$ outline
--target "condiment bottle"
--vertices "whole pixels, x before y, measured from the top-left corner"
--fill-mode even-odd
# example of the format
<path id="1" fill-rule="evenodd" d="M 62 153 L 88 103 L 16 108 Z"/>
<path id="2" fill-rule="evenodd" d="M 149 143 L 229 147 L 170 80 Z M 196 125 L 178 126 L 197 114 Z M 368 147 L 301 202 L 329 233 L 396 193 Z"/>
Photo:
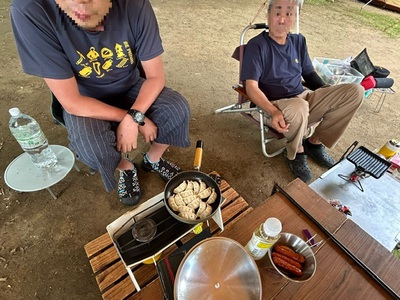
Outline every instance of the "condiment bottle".
<path id="1" fill-rule="evenodd" d="M 378 151 L 378 154 L 380 154 L 384 156 L 387 159 L 391 158 L 394 155 L 400 150 L 400 142 L 394 139 L 390 139 L 392 140 L 387 141 L 385 145 Z"/>
<path id="2" fill-rule="evenodd" d="M 248 253 L 256 260 L 263 258 L 268 251 L 280 237 L 280 234 L 282 229 L 282 225 L 279 219 L 271 217 L 267 219 L 267 220 L 254 230 L 252 237 L 246 245 L 245 248 Z"/>

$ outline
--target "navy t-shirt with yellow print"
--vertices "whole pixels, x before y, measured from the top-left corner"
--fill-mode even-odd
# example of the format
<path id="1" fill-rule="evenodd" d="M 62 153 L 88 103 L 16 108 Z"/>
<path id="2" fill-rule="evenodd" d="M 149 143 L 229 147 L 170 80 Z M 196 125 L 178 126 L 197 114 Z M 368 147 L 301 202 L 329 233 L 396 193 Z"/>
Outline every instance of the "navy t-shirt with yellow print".
<path id="1" fill-rule="evenodd" d="M 26 73 L 44 78 L 61 79 L 67 79 L 75 76 L 82 95 L 98 98 L 105 98 L 123 94 L 137 82 L 139 76 L 136 57 L 142 61 L 150 60 L 164 53 L 156 19 L 152 8 L 148 0 L 112 0 L 112 6 L 104 22 L 104 31 L 98 32 L 92 32 L 81 29 L 58 7 L 54 0 L 13 0 L 11 7 L 11 17 L 14 34 L 23 69 Z"/>
<path id="2" fill-rule="evenodd" d="M 305 37 L 300 34 L 289 34 L 285 45 L 281 45 L 276 42 L 265 31 L 250 40 L 246 46 L 242 65 L 242 69 L 240 78 L 244 81 L 250 79 L 258 81 L 259 87 L 267 97 L 271 101 L 295 96 L 303 92 L 304 88 L 302 84 L 302 76 L 312 73 L 314 69 L 308 53 Z"/>

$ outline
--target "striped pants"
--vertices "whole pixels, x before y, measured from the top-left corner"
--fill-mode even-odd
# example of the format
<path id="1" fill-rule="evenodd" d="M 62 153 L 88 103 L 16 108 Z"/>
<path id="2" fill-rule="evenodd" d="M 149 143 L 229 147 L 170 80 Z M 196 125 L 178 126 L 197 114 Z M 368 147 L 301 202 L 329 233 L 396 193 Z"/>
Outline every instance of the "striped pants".
<path id="1" fill-rule="evenodd" d="M 116 150 L 116 138 L 115 131 L 119 123 L 84 117 L 81 117 L 69 114 L 64 110 L 63 115 L 70 143 L 69 146 L 75 153 L 78 160 L 100 173 L 106 190 L 109 192 L 113 190 L 117 187 L 117 180 L 115 177 L 115 170 L 121 159 L 121 153 Z M 156 100 L 146 113 L 146 117 L 152 120 L 158 127 L 158 133 L 155 142 L 179 147 L 190 147 L 189 131 L 190 111 L 188 103 L 183 96 L 169 88 L 164 88 Z M 141 77 L 138 82 L 122 98 L 115 101 L 116 98 L 101 100 L 107 103 L 128 110 L 135 101 L 144 80 Z M 112 100 L 119 103 L 112 103 Z"/>

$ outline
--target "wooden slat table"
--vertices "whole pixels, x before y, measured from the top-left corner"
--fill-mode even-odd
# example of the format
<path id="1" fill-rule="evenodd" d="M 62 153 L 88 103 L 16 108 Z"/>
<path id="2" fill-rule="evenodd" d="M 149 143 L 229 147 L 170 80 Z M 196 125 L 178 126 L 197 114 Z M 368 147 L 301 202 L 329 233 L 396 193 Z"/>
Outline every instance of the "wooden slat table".
<path id="1" fill-rule="evenodd" d="M 393 299 L 387 291 L 376 282 L 341 249 L 314 223 L 283 195 L 279 192 L 270 197 L 246 216 L 240 220 L 230 229 L 223 232 L 221 236 L 232 238 L 243 245 L 248 241 L 253 229 L 268 217 L 277 217 L 282 221 L 283 231 L 292 233 L 304 238 L 302 229 L 308 228 L 312 235 L 317 234 L 315 241 L 325 240 L 322 245 L 313 250 L 316 256 L 317 268 L 314 277 L 304 283 L 297 283 L 289 281 L 278 274 L 272 266 L 268 258 L 257 261 L 261 276 L 263 291 L 263 299 Z M 288 185 L 284 190 L 308 213 L 343 244 L 349 250 L 362 261 L 393 290 L 400 295 L 400 260 L 395 257 L 384 247 L 370 236 L 357 225 L 340 213 L 298 178 Z"/>
<path id="2" fill-rule="evenodd" d="M 122 299 L 163 299 L 163 294 L 161 284 L 154 264 L 140 264 L 133 269 L 136 278 L 142 290 L 137 292 L 112 242 L 108 233 L 106 233 L 83 246 L 90 263 L 103 299 L 111 299 L 115 300 Z M 249 205 L 223 178 L 220 185 L 221 192 L 225 200 L 222 206 L 222 216 L 224 223 L 224 230 L 228 230 L 240 219 L 253 210 Z M 217 224 L 212 220 L 210 220 L 211 235 L 219 234 L 220 230 Z M 176 249 L 176 245 L 172 245 L 167 251 L 163 252 L 163 256 L 168 255 Z M 184 242 L 195 235 L 189 233 L 182 241 Z"/>
<path id="3" fill-rule="evenodd" d="M 277 273 L 267 257 L 257 261 L 262 283 L 262 299 L 394 299 L 391 295 L 341 249 L 311 220 L 295 205 L 281 193 L 274 194 L 253 210 L 245 202 L 227 183 L 223 181 L 224 196 L 228 199 L 222 211 L 224 215 L 233 217 L 224 219 L 226 224 L 225 229 L 220 235 L 236 240 L 244 246 L 251 236 L 253 230 L 269 217 L 276 217 L 280 219 L 283 225 L 283 231 L 292 233 L 302 237 L 302 229 L 306 228 L 313 234 L 317 234 L 315 241 L 325 240 L 318 248 L 313 249 L 316 256 L 317 266 L 315 276 L 308 281 L 303 283 L 291 282 Z M 300 180 L 295 180 L 284 189 L 308 213 L 366 265 L 396 293 L 400 296 L 400 261 L 358 226 L 344 215 L 340 213 Z M 87 245 L 88 254 L 99 284 L 104 299 L 164 299 L 161 285 L 153 265 L 142 265 L 137 268 L 141 273 L 140 284 L 145 287 L 139 292 L 135 292 L 134 287 L 124 268 L 119 266 L 117 254 L 108 253 L 104 255 L 108 258 L 94 259 L 99 256 L 95 244 L 99 244 L 103 250 L 106 243 L 103 236 Z M 212 230 L 214 234 L 219 233 L 215 223 Z M 110 251 L 111 241 L 109 245 L 106 251 Z M 104 266 L 100 270 L 96 269 L 100 266 Z"/>

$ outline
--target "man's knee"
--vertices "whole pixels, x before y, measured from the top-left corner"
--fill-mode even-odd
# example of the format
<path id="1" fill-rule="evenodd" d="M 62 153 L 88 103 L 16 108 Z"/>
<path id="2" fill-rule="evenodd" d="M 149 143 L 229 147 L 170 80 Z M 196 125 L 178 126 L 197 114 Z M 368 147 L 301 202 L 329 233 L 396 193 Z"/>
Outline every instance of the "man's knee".
<path id="1" fill-rule="evenodd" d="M 284 116 L 286 121 L 290 123 L 297 123 L 306 122 L 308 118 L 309 114 L 309 106 L 308 102 L 303 99 L 299 98 L 294 98 L 290 100 L 290 104 L 284 109 Z"/>
<path id="2" fill-rule="evenodd" d="M 71 119 L 71 122 L 68 122 L 67 127 L 68 136 L 70 144 L 77 154 L 82 156 L 85 152 L 87 156 L 94 156 L 99 157 L 104 156 L 104 148 L 115 147 L 115 133 L 110 122 L 79 117 L 76 117 Z"/>
<path id="3" fill-rule="evenodd" d="M 354 92 L 354 99 L 361 105 L 365 97 L 365 91 L 364 87 L 359 84 L 353 84 L 354 87 L 353 87 L 355 91 Z"/>
<path id="4" fill-rule="evenodd" d="M 188 102 L 182 95 L 177 92 L 176 91 L 178 101 L 178 105 L 177 112 L 181 114 L 183 119 L 185 120 L 189 120 L 190 118 L 190 107 Z"/>
<path id="5" fill-rule="evenodd" d="M 344 88 L 346 88 L 347 96 L 346 98 L 352 103 L 357 107 L 361 105 L 364 99 L 365 90 L 360 84 L 356 83 L 350 83 L 352 84 L 348 84 L 344 85 Z"/>

